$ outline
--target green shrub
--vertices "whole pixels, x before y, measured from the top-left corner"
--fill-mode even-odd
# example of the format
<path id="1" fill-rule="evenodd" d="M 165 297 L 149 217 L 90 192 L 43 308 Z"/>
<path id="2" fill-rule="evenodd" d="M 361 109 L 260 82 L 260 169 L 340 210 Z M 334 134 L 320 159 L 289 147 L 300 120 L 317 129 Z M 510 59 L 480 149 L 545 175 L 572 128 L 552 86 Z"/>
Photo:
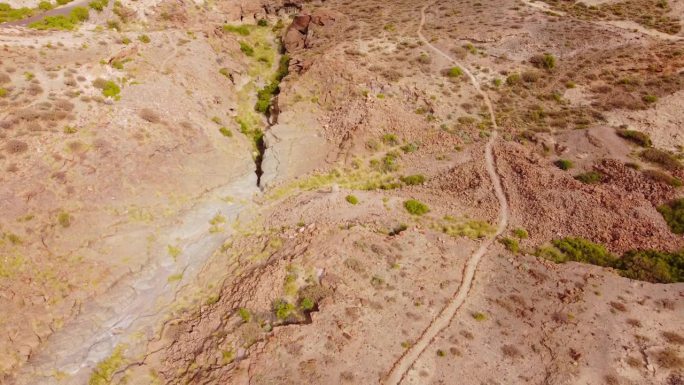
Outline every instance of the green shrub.
<path id="1" fill-rule="evenodd" d="M 408 143 L 400 147 L 401 150 L 405 153 L 412 153 L 418 150 L 418 145 L 412 142 L 413 143 Z"/>
<path id="2" fill-rule="evenodd" d="M 574 167 L 574 165 L 572 161 L 564 159 L 559 159 L 554 162 L 554 163 L 559 169 L 564 170 L 568 170 Z"/>
<path id="3" fill-rule="evenodd" d="M 296 309 L 295 306 L 282 299 L 278 299 L 274 304 L 273 308 L 276 316 L 279 320 L 283 321 L 288 319 Z"/>
<path id="4" fill-rule="evenodd" d="M 357 197 L 353 195 L 347 195 L 345 198 L 345 200 L 349 203 L 353 205 L 355 205 L 359 203 L 359 201 Z"/>
<path id="5" fill-rule="evenodd" d="M 424 183 L 425 181 L 425 177 L 421 174 L 416 174 L 414 175 L 404 176 L 400 177 L 401 182 L 402 182 L 407 185 L 420 185 Z"/>
<path id="6" fill-rule="evenodd" d="M 399 140 L 397 136 L 394 134 L 384 134 L 382 138 L 383 143 L 388 144 L 386 145 L 394 146 L 399 144 Z"/>
<path id="7" fill-rule="evenodd" d="M 238 34 L 243 36 L 247 36 L 250 35 L 250 30 L 248 26 L 244 25 L 237 25 L 239 26 L 231 25 L 224 25 L 223 28 L 224 31 Z"/>
<path id="8" fill-rule="evenodd" d="M 53 5 L 51 2 L 43 0 L 38 4 L 38 9 L 42 10 L 43 11 L 47 11 L 53 9 L 54 6 Z"/>
<path id="9" fill-rule="evenodd" d="M 68 15 L 47 16 L 41 20 L 28 24 L 29 29 L 30 28 L 41 30 L 73 30 L 82 22 L 88 20 L 89 16 L 88 9 L 83 7 L 74 7 Z"/>
<path id="10" fill-rule="evenodd" d="M 12 8 L 9 4 L 5 3 L 0 3 L 0 23 L 11 21 L 20 20 L 28 17 L 33 15 L 34 11 L 30 8 L 24 7 L 16 9 Z"/>
<path id="11" fill-rule="evenodd" d="M 0 87 L 0 99 L 1 97 L 5 97 L 7 96 L 9 92 L 4 88 Z"/>
<path id="12" fill-rule="evenodd" d="M 653 95 L 644 95 L 642 98 L 643 101 L 649 104 L 655 103 L 658 99 L 657 96 Z"/>
<path id="13" fill-rule="evenodd" d="M 113 81 L 106 81 L 102 88 L 102 92 L 103 96 L 118 99 L 121 90 L 119 86 Z"/>
<path id="14" fill-rule="evenodd" d="M 223 136 L 228 137 L 232 137 L 233 135 L 232 131 L 229 128 L 225 127 L 221 127 L 220 126 L 219 131 Z"/>
<path id="15" fill-rule="evenodd" d="M 450 68 L 447 73 L 447 76 L 451 78 L 455 78 L 459 77 L 463 75 L 463 72 L 461 68 L 457 66 Z"/>
<path id="16" fill-rule="evenodd" d="M 520 75 L 521 74 L 513 73 L 506 78 L 506 84 L 510 86 L 513 86 L 518 85 L 522 83 L 522 79 Z"/>
<path id="17" fill-rule="evenodd" d="M 666 184 L 675 187 L 681 187 L 683 184 L 681 180 L 668 174 L 668 173 L 658 170 L 654 170 L 648 169 L 650 170 L 643 170 L 643 174 L 650 179 L 657 182 Z"/>
<path id="18" fill-rule="evenodd" d="M 265 115 L 269 110 L 274 96 L 280 92 L 279 84 L 288 75 L 290 58 L 288 55 L 283 55 L 280 59 L 278 69 L 275 74 L 274 79 L 263 88 L 257 92 L 257 101 L 255 105 L 255 110 Z"/>
<path id="19" fill-rule="evenodd" d="M 657 164 L 668 170 L 677 170 L 683 167 L 682 166 L 681 162 L 672 154 L 666 151 L 654 148 L 648 148 L 643 150 L 640 155 L 642 159 L 652 163 Z"/>
<path id="20" fill-rule="evenodd" d="M 247 56 L 252 57 L 254 54 L 254 48 L 250 45 L 248 43 L 240 41 L 242 42 L 239 43 L 240 47 L 240 50 Z"/>
<path id="21" fill-rule="evenodd" d="M 74 0 L 56 0 L 57 4 L 60 5 L 64 5 L 69 3 Z"/>
<path id="22" fill-rule="evenodd" d="M 513 230 L 513 234 L 519 239 L 525 239 L 529 237 L 529 236 L 528 232 L 524 229 L 520 228 L 516 228 L 518 229 Z"/>
<path id="23" fill-rule="evenodd" d="M 530 60 L 531 63 L 538 68 L 541 68 L 549 70 L 553 69 L 556 65 L 556 59 L 553 55 L 548 53 L 545 53 L 541 55 L 534 55 Z"/>
<path id="24" fill-rule="evenodd" d="M 267 27 L 268 25 L 268 21 L 265 19 L 259 19 L 257 23 L 258 26 L 263 27 Z"/>
<path id="25" fill-rule="evenodd" d="M 89 7 L 98 12 L 102 12 L 109 2 L 109 0 L 93 0 L 88 3 Z"/>
<path id="26" fill-rule="evenodd" d="M 138 40 L 143 43 L 147 44 L 151 42 L 151 40 L 149 36 L 145 34 L 138 36 Z"/>
<path id="27" fill-rule="evenodd" d="M 579 181 L 585 184 L 597 184 L 602 182 L 604 178 L 604 175 L 599 172 L 595 171 L 590 171 L 588 172 L 576 175 L 574 178 Z"/>
<path id="28" fill-rule="evenodd" d="M 561 262 L 573 261 L 593 264 L 600 266 L 612 266 L 616 259 L 616 257 L 608 251 L 605 247 L 582 238 L 567 237 L 562 239 L 552 241 L 553 246 L 557 248 L 561 254 L 561 260 L 556 260 L 556 262 Z"/>
<path id="29" fill-rule="evenodd" d="M 518 241 L 515 239 L 504 237 L 505 238 L 501 238 L 500 242 L 504 245 L 507 250 L 512 252 L 515 253 L 519 252 L 520 249 Z"/>
<path id="30" fill-rule="evenodd" d="M 310 298 L 306 297 L 301 300 L 300 305 L 301 309 L 305 311 L 309 311 L 313 310 L 315 306 L 315 302 Z"/>
<path id="31" fill-rule="evenodd" d="M 58 216 L 58 222 L 63 228 L 67 228 L 70 227 L 71 223 L 71 215 L 66 212 L 61 212 Z"/>
<path id="32" fill-rule="evenodd" d="M 252 316 L 250 311 L 248 309 L 244 308 L 239 308 L 238 310 L 238 314 L 243 321 L 243 322 L 247 323 L 251 321 Z"/>
<path id="33" fill-rule="evenodd" d="M 404 202 L 404 207 L 410 214 L 419 216 L 427 213 L 430 211 L 428 206 L 419 201 L 414 199 L 411 199 Z"/>
<path id="34" fill-rule="evenodd" d="M 127 37 L 123 37 L 121 40 L 121 43 L 125 45 L 127 45 L 131 43 L 131 39 Z"/>
<path id="35" fill-rule="evenodd" d="M 615 263 L 614 267 L 621 270 L 620 274 L 628 278 L 656 283 L 672 283 L 684 281 L 684 250 L 674 253 L 662 252 L 651 250 L 634 250 L 626 253 Z"/>
<path id="36" fill-rule="evenodd" d="M 662 215 L 665 220 L 673 233 L 678 234 L 684 234 L 684 198 L 681 198 L 662 205 L 657 208 L 658 212 Z"/>
<path id="37" fill-rule="evenodd" d="M 620 129 L 616 131 L 617 135 L 638 145 L 642 147 L 652 147 L 652 142 L 650 137 L 648 134 L 634 130 Z"/>
<path id="38" fill-rule="evenodd" d="M 471 314 L 473 318 L 474 319 L 479 322 L 485 321 L 487 318 L 486 314 L 485 314 L 481 312 L 476 312 Z"/>

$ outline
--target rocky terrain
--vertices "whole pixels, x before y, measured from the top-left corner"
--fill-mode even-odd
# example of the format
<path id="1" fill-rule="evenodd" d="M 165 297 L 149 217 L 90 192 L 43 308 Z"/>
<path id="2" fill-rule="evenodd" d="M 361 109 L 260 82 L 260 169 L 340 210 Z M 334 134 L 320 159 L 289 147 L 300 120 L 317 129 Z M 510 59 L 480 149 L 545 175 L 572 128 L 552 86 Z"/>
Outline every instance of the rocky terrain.
<path id="1" fill-rule="evenodd" d="M 225 0 L 205 3 L 167 0 L 10 1 L 0 6 L 0 246 L 0 384 L 635 384 L 684 384 L 684 132 L 684 5 L 674 0 L 413 1 L 403 0 Z"/>

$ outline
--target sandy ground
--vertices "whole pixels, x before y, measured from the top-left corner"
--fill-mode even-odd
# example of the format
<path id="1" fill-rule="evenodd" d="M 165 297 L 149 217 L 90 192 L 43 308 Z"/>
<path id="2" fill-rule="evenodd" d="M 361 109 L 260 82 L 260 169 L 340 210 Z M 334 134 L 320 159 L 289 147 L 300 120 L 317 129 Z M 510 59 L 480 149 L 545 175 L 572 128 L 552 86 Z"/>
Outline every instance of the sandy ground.
<path id="1" fill-rule="evenodd" d="M 682 283 L 658 284 L 626 279 L 612 269 L 576 263 L 558 264 L 534 256 L 538 249 L 561 237 L 583 237 L 618 254 L 641 247 L 672 252 L 684 248 L 684 237 L 674 234 L 656 207 L 682 196 L 682 189 L 651 177 L 644 170 L 684 179 L 682 168 L 666 168 L 640 158 L 641 148 L 615 134 L 625 127 L 647 134 L 655 147 L 682 158 L 683 41 L 630 20 L 579 20 L 548 9 L 547 3 L 504 0 L 465 3 L 398 0 L 186 3 L 148 0 L 122 2 L 71 31 L 34 31 L 17 26 L 0 28 L 0 185 L 0 311 L 0 384 L 358 383 L 449 384 L 457 377 L 467 383 L 677 384 L 683 380 Z M 258 91 L 270 83 L 281 57 L 280 42 L 291 62 L 267 116 L 254 110 Z M 602 173 L 601 183 L 584 185 L 573 177 L 588 170 Z M 411 215 L 405 207 L 411 198 L 426 204 L 426 213 Z M 573 161 L 571 170 L 561 170 L 554 163 L 561 159 Z M 516 239 L 518 250 L 505 249 L 501 239 Z M 543 53 L 553 55 L 553 64 L 544 68 Z M 253 128 L 264 132 L 263 145 L 257 141 Z M 247 23 L 248 31 L 222 26 Z"/>

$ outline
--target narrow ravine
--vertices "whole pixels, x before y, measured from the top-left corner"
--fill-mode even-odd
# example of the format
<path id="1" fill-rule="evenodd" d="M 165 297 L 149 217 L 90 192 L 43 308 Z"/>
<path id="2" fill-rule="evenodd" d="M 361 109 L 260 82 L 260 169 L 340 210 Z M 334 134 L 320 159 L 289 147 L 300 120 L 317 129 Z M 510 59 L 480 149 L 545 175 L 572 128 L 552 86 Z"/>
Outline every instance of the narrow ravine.
<path id="1" fill-rule="evenodd" d="M 487 171 L 494 188 L 494 192 L 499 202 L 499 212 L 497 229 L 495 235 L 482 243 L 475 253 L 470 256 L 466 263 L 462 276 L 461 285 L 438 315 L 422 333 L 412 346 L 396 361 L 385 378 L 380 382 L 393 385 L 401 383 L 409 370 L 439 333 L 447 327 L 468 296 L 480 260 L 493 244 L 496 238 L 502 234 L 507 227 L 510 213 L 507 198 L 503 190 L 501 179 L 497 171 L 492 149 L 498 135 L 498 128 L 492 104 L 487 94 L 482 90 L 478 81 L 469 69 L 430 43 L 422 33 L 426 18 L 425 11 L 435 2 L 431 2 L 422 7 L 420 24 L 417 33 L 420 40 L 429 48 L 452 63 L 459 66 L 468 77 L 472 85 L 482 97 L 488 109 L 493 128 L 490 138 L 485 147 L 485 163 Z"/>

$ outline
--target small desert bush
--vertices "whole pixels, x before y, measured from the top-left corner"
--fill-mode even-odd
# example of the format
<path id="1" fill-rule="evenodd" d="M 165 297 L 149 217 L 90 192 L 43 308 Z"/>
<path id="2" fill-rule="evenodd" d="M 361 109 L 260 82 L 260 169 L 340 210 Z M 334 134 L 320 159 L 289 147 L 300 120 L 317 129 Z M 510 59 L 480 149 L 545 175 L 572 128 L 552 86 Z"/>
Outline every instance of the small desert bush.
<path id="1" fill-rule="evenodd" d="M 648 134 L 634 130 L 620 129 L 616 131 L 617 135 L 638 145 L 642 147 L 652 147 L 652 142 L 650 137 Z"/>
<path id="2" fill-rule="evenodd" d="M 513 230 L 513 234 L 519 239 L 525 239 L 529 237 L 529 236 L 528 232 L 524 229 L 520 228 L 516 228 L 518 229 Z"/>
<path id="3" fill-rule="evenodd" d="M 579 181 L 585 184 L 598 184 L 602 182 L 604 178 L 603 174 L 599 172 L 595 171 L 590 171 L 588 172 L 582 173 L 575 176 L 574 178 Z"/>
<path id="4" fill-rule="evenodd" d="M 28 24 L 29 29 L 30 28 L 41 30 L 73 30 L 82 22 L 88 20 L 89 16 L 88 9 L 83 7 L 74 7 L 68 15 L 47 16 L 41 20 Z"/>
<path id="5" fill-rule="evenodd" d="M 568 170 L 574 167 L 574 165 L 572 161 L 564 159 L 559 159 L 554 162 L 554 163 L 559 169 L 564 170 Z"/>
<path id="6" fill-rule="evenodd" d="M 88 3 L 88 4 L 90 8 L 98 12 L 102 12 L 109 2 L 109 0 L 93 0 Z"/>
<path id="7" fill-rule="evenodd" d="M 681 187 L 683 184 L 681 180 L 668 174 L 668 173 L 658 170 L 649 169 L 643 171 L 643 175 L 654 181 L 665 184 L 675 187 Z"/>
<path id="8" fill-rule="evenodd" d="M 529 60 L 535 67 L 549 70 L 553 69 L 556 65 L 556 59 L 554 55 L 547 53 L 535 55 Z"/>
<path id="9" fill-rule="evenodd" d="M 232 131 L 229 128 L 225 127 L 221 127 L 220 126 L 219 131 L 224 137 L 232 137 L 233 135 Z"/>
<path id="10" fill-rule="evenodd" d="M 424 183 L 425 181 L 425 177 L 421 174 L 417 174 L 413 175 L 404 176 L 400 177 L 400 179 L 404 184 L 409 185 L 420 185 Z"/>
<path id="11" fill-rule="evenodd" d="M 654 148 L 649 148 L 642 151 L 640 155 L 642 159 L 652 163 L 657 164 L 664 168 L 668 170 L 677 170 L 683 167 L 682 166 L 681 162 L 672 154 L 666 151 Z"/>
<path id="12" fill-rule="evenodd" d="M 662 252 L 653 250 L 634 250 L 626 253 L 612 265 L 620 270 L 620 274 L 628 278 L 644 281 L 658 283 L 672 283 L 684 281 L 684 250 L 677 253 Z"/>
<path id="13" fill-rule="evenodd" d="M 684 234 L 684 197 L 667 203 L 660 206 L 657 209 L 661 214 L 667 223 L 673 233 L 678 234 Z"/>
<path id="14" fill-rule="evenodd" d="M 592 264 L 600 266 L 612 266 L 616 257 L 612 254 L 602 245 L 597 244 L 582 238 L 575 238 L 570 237 L 552 241 L 553 246 L 560 251 L 561 259 L 554 261 L 560 263 L 569 261 L 573 261 Z"/>
<path id="15" fill-rule="evenodd" d="M 515 239 L 504 237 L 505 238 L 501 238 L 500 242 L 504 245 L 507 250 L 512 252 L 515 253 L 519 252 L 520 249 L 518 241 Z"/>
<path id="16" fill-rule="evenodd" d="M 254 56 L 254 49 L 252 46 L 245 42 L 240 42 L 239 45 L 240 45 L 240 49 L 245 55 L 250 57 Z"/>
<path id="17" fill-rule="evenodd" d="M 409 214 L 420 216 L 425 214 L 430 211 L 429 207 L 423 203 L 415 199 L 411 199 L 404 202 L 404 207 Z"/>
<path id="18" fill-rule="evenodd" d="M 345 198 L 345 200 L 349 203 L 353 205 L 357 205 L 359 202 L 358 198 L 356 196 L 352 195 L 347 195 Z"/>
<path id="19" fill-rule="evenodd" d="M 149 36 L 145 34 L 138 36 L 138 40 L 141 42 L 146 44 L 151 42 L 151 40 Z"/>
<path id="20" fill-rule="evenodd" d="M 456 66 L 451 68 L 447 71 L 447 76 L 450 78 L 457 78 L 462 76 L 463 74 L 463 72 L 461 68 Z"/>
<path id="21" fill-rule="evenodd" d="M 250 35 L 250 28 L 245 25 L 237 25 L 239 26 L 231 25 L 225 25 L 222 27 L 224 31 L 238 34 L 243 36 L 247 36 Z"/>

